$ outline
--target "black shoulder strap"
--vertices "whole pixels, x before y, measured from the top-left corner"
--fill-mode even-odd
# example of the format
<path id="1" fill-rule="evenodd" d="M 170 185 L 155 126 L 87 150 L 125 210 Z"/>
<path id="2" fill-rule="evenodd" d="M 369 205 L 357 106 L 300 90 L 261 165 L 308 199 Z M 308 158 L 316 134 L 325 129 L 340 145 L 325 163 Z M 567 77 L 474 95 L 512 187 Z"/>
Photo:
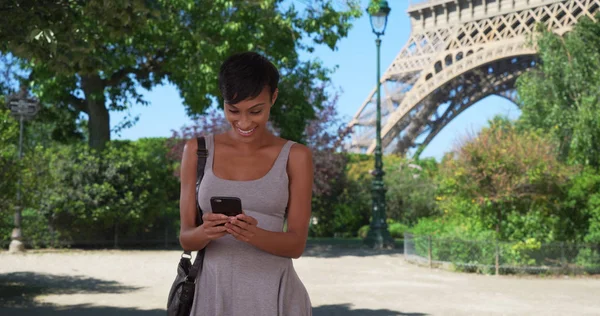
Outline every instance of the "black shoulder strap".
<path id="1" fill-rule="evenodd" d="M 198 137 L 197 140 L 198 145 L 197 148 L 197 170 L 196 193 L 196 208 L 197 210 L 196 223 L 199 227 L 202 223 L 202 217 L 203 213 L 199 205 L 198 196 L 200 184 L 203 178 L 204 174 L 205 167 L 208 155 L 208 151 L 206 147 L 206 142 L 204 137 Z"/>
<path id="2" fill-rule="evenodd" d="M 199 205 L 198 196 L 200 184 L 203 178 L 204 174 L 205 167 L 208 155 L 208 151 L 206 147 L 206 142 L 204 137 L 198 137 L 197 140 L 198 145 L 197 152 L 197 170 L 196 193 L 196 210 L 197 208 L 196 223 L 199 227 L 202 223 L 202 217 L 203 213 Z M 195 279 L 204 256 L 204 249 L 197 252 L 198 253 L 194 261 L 194 263 L 189 273 L 189 278 Z M 184 251 L 184 254 L 191 255 L 191 251 Z"/>

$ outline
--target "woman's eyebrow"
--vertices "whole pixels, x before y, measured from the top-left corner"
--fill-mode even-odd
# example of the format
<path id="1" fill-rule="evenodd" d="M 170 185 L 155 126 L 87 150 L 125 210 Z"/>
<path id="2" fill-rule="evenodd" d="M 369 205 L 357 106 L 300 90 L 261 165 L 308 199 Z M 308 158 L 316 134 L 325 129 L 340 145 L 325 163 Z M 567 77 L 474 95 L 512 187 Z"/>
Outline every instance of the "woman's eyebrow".
<path id="1" fill-rule="evenodd" d="M 253 109 L 253 108 L 266 104 L 263 102 L 261 103 L 256 104 L 249 108 L 249 109 Z M 229 104 L 227 105 L 235 109 L 239 109 L 237 107 L 231 104 Z"/>

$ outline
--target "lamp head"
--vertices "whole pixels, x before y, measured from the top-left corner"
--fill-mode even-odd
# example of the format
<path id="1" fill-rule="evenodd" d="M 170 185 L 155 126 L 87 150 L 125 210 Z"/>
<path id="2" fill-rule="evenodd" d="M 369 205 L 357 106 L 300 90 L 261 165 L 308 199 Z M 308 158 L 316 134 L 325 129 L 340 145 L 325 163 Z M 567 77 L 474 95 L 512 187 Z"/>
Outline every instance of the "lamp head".
<path id="1" fill-rule="evenodd" d="M 367 12 L 370 16 L 370 20 L 372 29 L 374 33 L 378 36 L 383 35 L 385 31 L 387 24 L 387 19 L 391 10 L 389 6 L 387 1 L 381 0 L 378 4 L 378 11 L 373 12 L 367 8 Z"/>

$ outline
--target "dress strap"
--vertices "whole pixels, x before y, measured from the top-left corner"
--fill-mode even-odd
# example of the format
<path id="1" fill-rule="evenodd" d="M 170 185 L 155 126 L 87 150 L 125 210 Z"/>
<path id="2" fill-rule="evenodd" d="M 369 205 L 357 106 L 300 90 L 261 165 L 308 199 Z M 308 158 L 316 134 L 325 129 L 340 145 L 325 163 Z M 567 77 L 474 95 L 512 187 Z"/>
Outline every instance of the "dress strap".
<path id="1" fill-rule="evenodd" d="M 287 168 L 287 163 L 289 156 L 290 151 L 292 146 L 295 142 L 291 141 L 288 140 L 286 144 L 285 143 L 279 154 L 275 163 L 275 167 L 277 168 L 281 168 L 285 173 Z"/>
<path id="2" fill-rule="evenodd" d="M 205 137 L 206 141 L 206 146 L 208 150 L 207 164 L 205 170 L 210 171 L 212 174 L 212 169 L 214 157 L 214 135 L 215 134 L 211 133 Z"/>

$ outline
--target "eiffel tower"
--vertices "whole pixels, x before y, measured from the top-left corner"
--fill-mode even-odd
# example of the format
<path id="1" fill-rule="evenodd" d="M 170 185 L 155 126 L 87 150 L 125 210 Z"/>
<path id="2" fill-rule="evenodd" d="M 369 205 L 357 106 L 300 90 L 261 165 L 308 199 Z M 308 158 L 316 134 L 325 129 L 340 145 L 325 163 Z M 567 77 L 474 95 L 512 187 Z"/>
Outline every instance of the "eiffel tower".
<path id="1" fill-rule="evenodd" d="M 561 35 L 569 31 L 580 18 L 587 17 L 595 20 L 594 14 L 600 9 L 600 0 L 429 0 L 412 2 L 408 10 L 411 23 L 411 33 L 408 41 L 381 77 L 382 147 L 386 153 L 406 154 L 411 148 L 418 147 L 424 148 L 447 124 L 469 107 L 487 96 L 496 95 L 516 102 L 515 82 L 518 76 L 537 64 L 536 50 L 531 39 L 537 24 L 542 23 L 554 32 Z M 353 128 L 350 151 L 372 154 L 375 150 L 376 86 L 347 126 Z"/>

